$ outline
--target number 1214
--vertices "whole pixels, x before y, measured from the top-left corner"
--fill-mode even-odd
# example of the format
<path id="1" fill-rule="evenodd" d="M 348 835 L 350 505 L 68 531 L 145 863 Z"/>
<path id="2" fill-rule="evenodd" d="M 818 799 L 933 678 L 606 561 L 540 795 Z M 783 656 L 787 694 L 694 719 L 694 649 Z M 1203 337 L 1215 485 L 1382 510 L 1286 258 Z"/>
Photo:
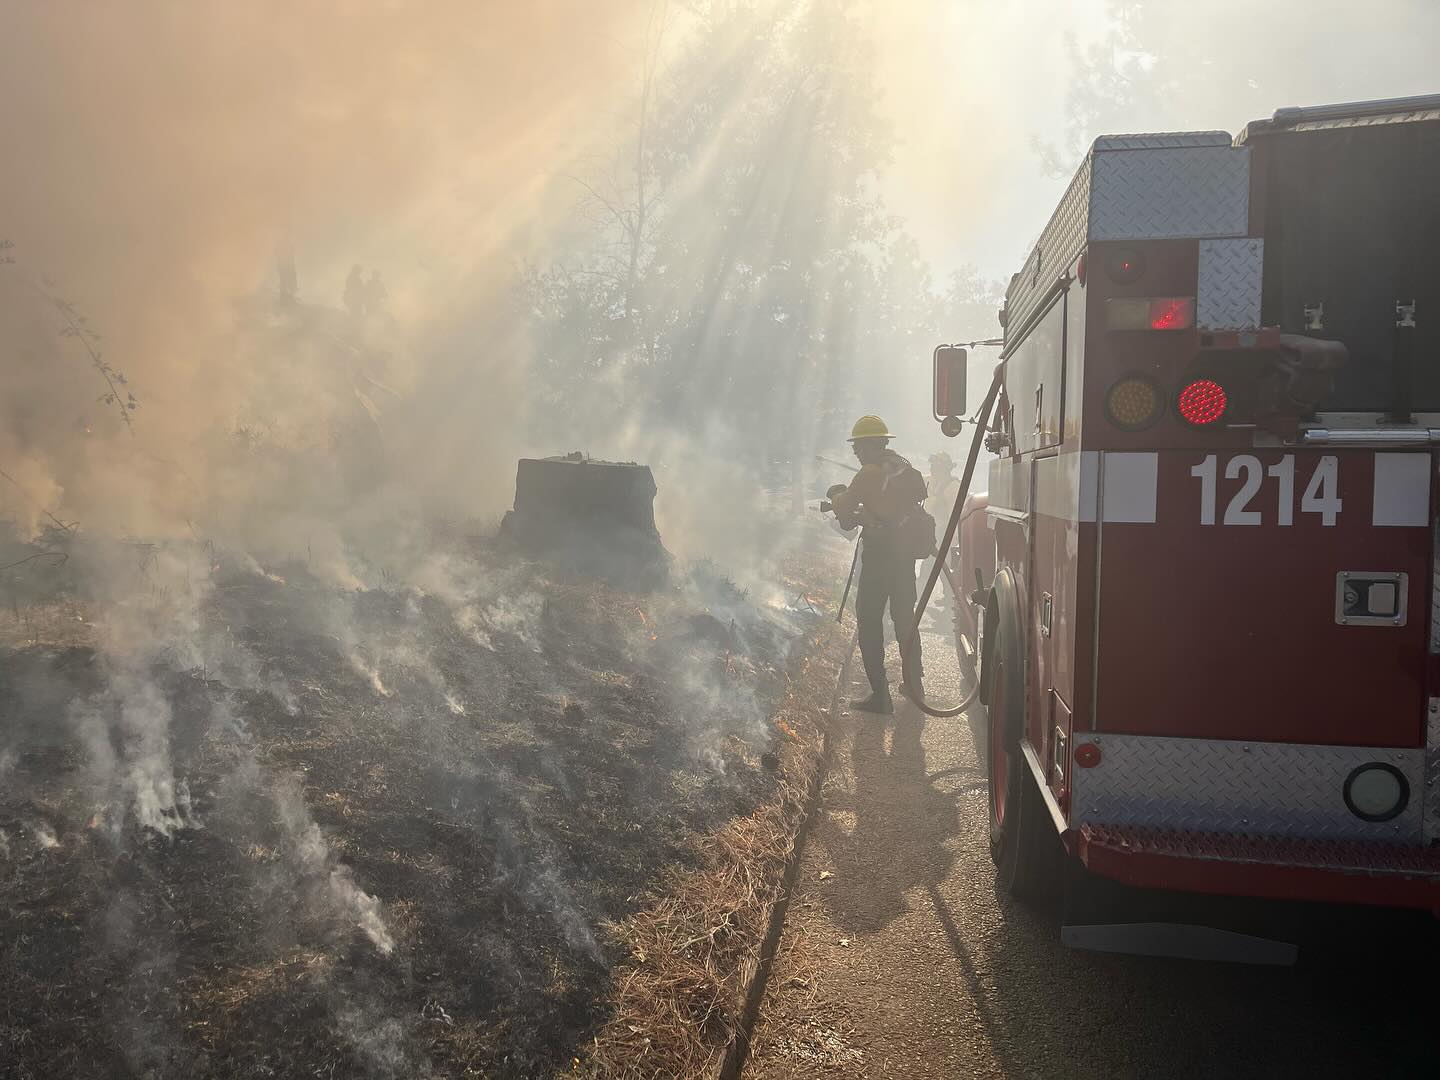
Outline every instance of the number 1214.
<path id="1" fill-rule="evenodd" d="M 1294 455 L 1286 455 L 1267 468 L 1256 456 L 1243 454 L 1230 457 L 1224 467 L 1224 478 L 1229 480 L 1243 479 L 1241 487 L 1228 501 L 1222 519 L 1222 525 L 1262 525 L 1262 509 L 1252 508 L 1267 477 L 1277 481 L 1276 504 L 1276 523 L 1281 526 L 1294 525 L 1296 480 L 1296 460 Z M 1301 495 L 1299 512 L 1320 514 L 1324 526 L 1334 526 L 1343 503 L 1338 494 L 1338 458 L 1329 455 L 1320 457 Z M 1200 480 L 1200 525 L 1216 524 L 1218 458 L 1213 453 L 1191 468 L 1190 474 Z"/>

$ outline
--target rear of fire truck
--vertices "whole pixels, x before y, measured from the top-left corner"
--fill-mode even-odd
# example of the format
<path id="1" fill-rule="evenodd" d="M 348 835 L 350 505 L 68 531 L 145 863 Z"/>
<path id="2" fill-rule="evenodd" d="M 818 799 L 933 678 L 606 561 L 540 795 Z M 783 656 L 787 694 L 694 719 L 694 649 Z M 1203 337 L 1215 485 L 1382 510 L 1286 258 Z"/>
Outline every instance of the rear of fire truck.
<path id="1" fill-rule="evenodd" d="M 991 426 L 998 449 L 985 499 L 988 536 L 964 541 L 954 577 L 972 590 L 981 635 L 981 699 L 987 703 L 992 846 L 1005 888 L 1034 891 L 1054 867 L 1055 838 L 1094 875 L 1148 888 L 1440 909 L 1440 533 L 1436 533 L 1440 414 L 1440 97 L 1282 111 L 1231 138 L 1223 132 L 1099 139 L 1006 298 L 1002 396 Z"/>

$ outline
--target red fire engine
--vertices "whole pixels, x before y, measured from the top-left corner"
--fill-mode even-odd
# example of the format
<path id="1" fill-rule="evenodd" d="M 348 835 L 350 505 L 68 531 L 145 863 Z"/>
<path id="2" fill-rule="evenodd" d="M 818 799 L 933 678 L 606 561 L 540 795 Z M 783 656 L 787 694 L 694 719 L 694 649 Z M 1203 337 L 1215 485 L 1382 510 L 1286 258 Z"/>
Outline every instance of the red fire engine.
<path id="1" fill-rule="evenodd" d="M 1210 893 L 1440 909 L 1440 530 L 1436 530 L 1440 432 L 1440 95 L 1430 97 L 1281 111 L 1242 130 L 1098 138 L 1005 297 L 1002 361 L 979 422 L 991 451 L 988 491 L 955 510 L 948 573 L 957 598 L 957 644 L 987 709 L 976 739 L 989 768 L 991 848 L 1003 888 L 1019 896 L 1039 889 L 1055 868 L 1061 846 L 1093 874 L 1138 886 Z M 936 415 L 953 435 L 963 412 L 963 351 L 943 346 L 936 354 Z"/>

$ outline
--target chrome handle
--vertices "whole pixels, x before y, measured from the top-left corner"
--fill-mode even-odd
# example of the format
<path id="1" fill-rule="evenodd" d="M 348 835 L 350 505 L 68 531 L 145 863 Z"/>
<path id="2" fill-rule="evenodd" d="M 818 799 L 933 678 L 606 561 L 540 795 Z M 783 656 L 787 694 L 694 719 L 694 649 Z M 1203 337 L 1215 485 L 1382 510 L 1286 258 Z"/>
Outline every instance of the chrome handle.
<path id="1" fill-rule="evenodd" d="M 1427 446 L 1440 444 L 1440 429 L 1433 428 L 1381 429 L 1358 429 L 1336 430 L 1321 428 L 1310 428 L 1301 432 L 1300 441 L 1308 445 L 1376 446 L 1381 447 L 1408 446 Z"/>

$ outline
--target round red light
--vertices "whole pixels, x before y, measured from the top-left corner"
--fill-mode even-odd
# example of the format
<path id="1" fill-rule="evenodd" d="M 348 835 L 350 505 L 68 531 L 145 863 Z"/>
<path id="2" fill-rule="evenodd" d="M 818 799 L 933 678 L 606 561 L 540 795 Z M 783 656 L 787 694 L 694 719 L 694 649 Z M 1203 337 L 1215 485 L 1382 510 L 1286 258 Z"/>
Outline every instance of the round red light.
<path id="1" fill-rule="evenodd" d="M 1199 379 L 1188 384 L 1181 391 L 1178 398 L 1178 410 L 1182 418 L 1188 423 L 1195 426 L 1209 425 L 1219 420 L 1226 410 L 1227 396 L 1224 387 L 1211 379 Z"/>
<path id="2" fill-rule="evenodd" d="M 1100 746 L 1092 742 L 1078 744 L 1074 753 L 1075 764 L 1083 768 L 1093 768 L 1099 764 L 1102 756 Z"/>
<path id="3" fill-rule="evenodd" d="M 1110 279 L 1117 284 L 1133 284 L 1143 276 L 1145 269 L 1144 259 L 1140 252 L 1134 249 L 1126 249 L 1122 248 L 1108 253 L 1104 263 L 1106 272 Z"/>

